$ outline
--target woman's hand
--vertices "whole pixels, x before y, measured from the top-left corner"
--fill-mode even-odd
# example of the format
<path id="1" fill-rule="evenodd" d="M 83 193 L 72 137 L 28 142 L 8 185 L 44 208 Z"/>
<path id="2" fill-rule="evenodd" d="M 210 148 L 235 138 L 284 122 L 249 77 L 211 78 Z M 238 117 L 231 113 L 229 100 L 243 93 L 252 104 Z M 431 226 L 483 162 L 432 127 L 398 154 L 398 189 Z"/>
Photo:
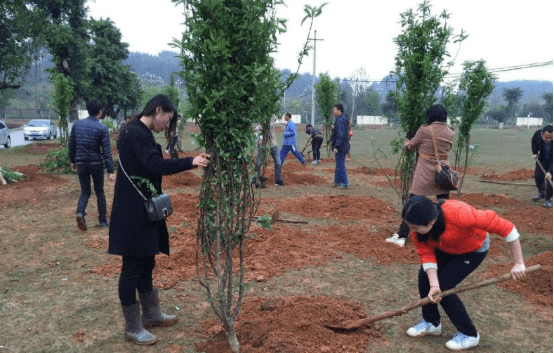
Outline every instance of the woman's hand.
<path id="1" fill-rule="evenodd" d="M 511 270 L 510 272 L 512 276 L 513 279 L 522 279 L 526 277 L 526 272 L 525 274 L 526 267 L 524 263 L 514 263 L 514 265 Z"/>
<path id="2" fill-rule="evenodd" d="M 438 294 L 441 293 L 441 290 L 439 286 L 431 286 L 428 296 L 428 297 L 432 303 L 437 304 L 443 299 L 440 297 L 434 297 Z"/>
<path id="3" fill-rule="evenodd" d="M 209 154 L 205 153 L 201 153 L 201 154 L 195 157 L 192 162 L 193 166 L 198 167 L 205 167 L 209 165 L 211 156 Z"/>
<path id="4" fill-rule="evenodd" d="M 410 140 L 406 140 L 403 142 L 404 146 L 404 147 L 408 147 L 408 146 L 410 142 Z"/>

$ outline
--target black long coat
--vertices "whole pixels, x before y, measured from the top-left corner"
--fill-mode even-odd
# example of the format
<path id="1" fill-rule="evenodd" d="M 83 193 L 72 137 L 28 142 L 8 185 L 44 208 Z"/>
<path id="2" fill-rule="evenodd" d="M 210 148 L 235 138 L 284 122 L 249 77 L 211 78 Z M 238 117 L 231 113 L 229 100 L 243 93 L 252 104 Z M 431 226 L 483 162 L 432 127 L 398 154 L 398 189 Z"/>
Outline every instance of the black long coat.
<path id="1" fill-rule="evenodd" d="M 142 257 L 153 256 L 161 252 L 169 255 L 169 237 L 165 220 L 154 222 L 147 221 L 145 208 L 143 199 L 122 171 L 119 164 L 116 179 L 109 230 L 109 244 L 108 253 L 117 255 Z M 118 142 L 119 158 L 129 176 L 139 176 L 149 179 L 161 194 L 162 175 L 168 175 L 192 169 L 192 157 L 177 159 L 163 159 L 161 147 L 156 141 L 149 128 L 138 119 L 134 119 L 125 129 Z M 144 185 L 138 188 L 147 197 L 151 196 Z M 137 180 L 132 180 L 137 185 Z"/>

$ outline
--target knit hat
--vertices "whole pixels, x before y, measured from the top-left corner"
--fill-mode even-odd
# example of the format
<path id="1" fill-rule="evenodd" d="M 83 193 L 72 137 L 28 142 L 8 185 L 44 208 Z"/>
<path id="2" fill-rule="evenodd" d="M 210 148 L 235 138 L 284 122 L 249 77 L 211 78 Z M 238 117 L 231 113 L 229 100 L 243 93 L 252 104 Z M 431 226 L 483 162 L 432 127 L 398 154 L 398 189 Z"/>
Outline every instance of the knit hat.
<path id="1" fill-rule="evenodd" d="M 432 201 L 426 197 L 422 196 L 413 196 L 406 202 L 402 210 L 402 218 L 407 222 L 415 225 L 419 225 L 423 226 L 428 225 L 430 221 L 437 218 L 439 214 L 437 204 Z"/>

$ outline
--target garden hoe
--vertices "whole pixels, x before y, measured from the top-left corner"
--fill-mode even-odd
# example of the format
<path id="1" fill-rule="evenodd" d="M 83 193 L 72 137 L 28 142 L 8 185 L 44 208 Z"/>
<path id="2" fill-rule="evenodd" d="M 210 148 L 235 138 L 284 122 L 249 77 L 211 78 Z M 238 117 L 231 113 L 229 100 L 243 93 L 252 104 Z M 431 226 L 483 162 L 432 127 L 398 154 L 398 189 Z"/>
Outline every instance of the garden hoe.
<path id="1" fill-rule="evenodd" d="M 414 309 L 430 303 L 429 297 L 427 297 L 411 303 L 397 310 L 384 313 L 372 317 L 344 322 L 339 326 L 325 325 L 325 327 L 340 333 L 346 332 L 358 329 L 362 327 L 367 326 L 377 321 L 402 315 Z M 436 297 L 445 297 L 449 295 L 466 291 L 478 288 L 513 278 L 509 272 L 499 277 L 491 278 L 478 282 L 456 287 L 452 289 L 439 293 Z M 540 269 L 540 265 L 534 265 L 526 269 L 526 273 L 530 273 Z"/>

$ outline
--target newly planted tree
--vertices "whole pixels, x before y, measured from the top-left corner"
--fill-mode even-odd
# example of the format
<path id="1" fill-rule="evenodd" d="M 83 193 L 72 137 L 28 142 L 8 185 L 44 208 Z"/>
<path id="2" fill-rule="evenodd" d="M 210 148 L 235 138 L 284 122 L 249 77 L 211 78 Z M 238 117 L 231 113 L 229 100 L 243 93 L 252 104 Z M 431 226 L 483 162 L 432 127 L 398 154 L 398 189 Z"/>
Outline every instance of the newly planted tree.
<path id="1" fill-rule="evenodd" d="M 61 133 L 60 145 L 65 146 L 69 137 L 67 117 L 69 112 L 69 109 L 74 97 L 74 87 L 69 78 L 61 73 L 53 74 L 51 79 L 54 84 L 54 91 L 52 95 L 53 101 L 53 109 L 59 117 L 59 126 Z"/>
<path id="2" fill-rule="evenodd" d="M 200 192 L 199 214 L 197 237 L 197 274 L 214 312 L 222 322 L 232 351 L 240 352 L 234 324 L 241 307 L 244 290 L 243 236 L 247 231 L 259 205 L 259 201 L 250 182 L 250 173 L 253 142 L 252 124 L 266 122 L 276 108 L 284 88 L 280 72 L 276 70 L 270 54 L 277 49 L 277 33 L 285 30 L 285 21 L 276 18 L 276 7 L 282 1 L 266 0 L 226 0 L 196 1 L 174 0 L 184 5 L 187 30 L 176 44 L 181 50 L 182 76 L 186 83 L 188 106 L 187 116 L 196 120 L 201 130 L 196 142 L 211 155 L 212 162 L 205 170 Z"/>
<path id="3" fill-rule="evenodd" d="M 330 140 L 331 136 L 332 114 L 333 106 L 337 103 L 338 93 L 338 84 L 332 81 L 328 74 L 320 74 L 319 81 L 315 85 L 315 89 L 316 101 L 320 112 L 324 117 L 324 136 L 326 143 L 327 154 L 329 158 L 331 145 Z"/>
<path id="4" fill-rule="evenodd" d="M 412 9 L 401 14 L 401 25 L 404 31 L 394 40 L 398 47 L 398 52 L 396 58 L 396 69 L 394 73 L 399 78 L 396 82 L 396 91 L 394 95 L 400 115 L 403 133 L 410 139 L 425 121 L 425 111 L 436 102 L 436 94 L 453 61 L 445 61 L 450 56 L 446 46 L 453 37 L 455 43 L 461 43 L 466 37 L 462 31 L 459 35 L 454 35 L 454 31 L 447 23 L 450 16 L 445 10 L 439 16 L 431 15 L 431 5 L 427 0 L 418 6 L 418 12 L 414 13 Z M 403 150 L 401 140 L 393 140 L 392 142 L 394 152 L 401 152 L 401 156 L 397 167 L 400 177 L 402 188 L 402 203 L 408 199 L 410 187 L 416 163 L 416 153 Z"/>
<path id="5" fill-rule="evenodd" d="M 465 156 L 461 181 L 458 191 L 460 195 L 467 167 L 470 151 L 470 132 L 473 125 L 484 110 L 488 97 L 494 88 L 493 82 L 495 78 L 493 74 L 488 71 L 483 60 L 473 62 L 464 62 L 464 70 L 460 80 L 459 89 L 460 94 L 459 99 L 461 103 L 462 107 L 461 121 L 458 128 L 458 136 L 455 151 L 455 169 L 460 170 L 462 150 L 465 151 Z"/>

